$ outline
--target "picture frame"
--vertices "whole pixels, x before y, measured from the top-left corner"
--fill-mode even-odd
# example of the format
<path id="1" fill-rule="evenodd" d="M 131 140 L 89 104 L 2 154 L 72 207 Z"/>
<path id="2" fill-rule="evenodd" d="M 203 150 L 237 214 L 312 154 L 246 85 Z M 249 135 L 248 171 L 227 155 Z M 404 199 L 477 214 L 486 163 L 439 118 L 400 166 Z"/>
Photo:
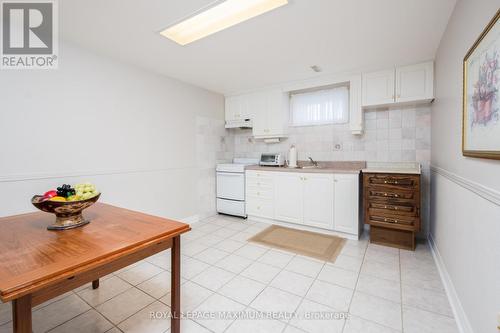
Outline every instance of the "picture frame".
<path id="1" fill-rule="evenodd" d="M 500 21 L 500 8 L 464 57 L 463 64 L 463 104 L 462 127 L 462 154 L 465 156 L 500 160 Z"/>

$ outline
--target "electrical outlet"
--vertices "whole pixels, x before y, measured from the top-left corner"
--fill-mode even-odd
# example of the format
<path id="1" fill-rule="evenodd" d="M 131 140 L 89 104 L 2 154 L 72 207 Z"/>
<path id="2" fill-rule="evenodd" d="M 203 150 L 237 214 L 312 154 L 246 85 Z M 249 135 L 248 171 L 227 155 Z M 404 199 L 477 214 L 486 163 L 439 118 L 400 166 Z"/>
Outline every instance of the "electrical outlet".
<path id="1" fill-rule="evenodd" d="M 334 143 L 333 148 L 334 151 L 341 151 L 342 149 L 342 144 L 340 143 Z"/>

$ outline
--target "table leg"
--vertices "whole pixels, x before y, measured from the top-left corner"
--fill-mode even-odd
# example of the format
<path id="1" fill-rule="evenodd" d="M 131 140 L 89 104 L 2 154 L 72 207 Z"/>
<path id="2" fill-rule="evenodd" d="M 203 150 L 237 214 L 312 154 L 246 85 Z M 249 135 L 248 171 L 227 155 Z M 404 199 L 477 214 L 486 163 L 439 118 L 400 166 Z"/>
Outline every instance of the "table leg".
<path id="1" fill-rule="evenodd" d="M 99 279 L 92 281 L 92 289 L 95 289 L 99 288 Z"/>
<path id="2" fill-rule="evenodd" d="M 32 333 L 32 300 L 31 293 L 20 298 L 16 299 L 12 301 L 13 333 Z"/>
<path id="3" fill-rule="evenodd" d="M 180 309 L 180 248 L 180 236 L 175 236 L 173 240 L 171 251 L 171 312 L 172 316 L 171 321 L 171 333 L 180 333 L 180 318 L 181 314 Z"/>

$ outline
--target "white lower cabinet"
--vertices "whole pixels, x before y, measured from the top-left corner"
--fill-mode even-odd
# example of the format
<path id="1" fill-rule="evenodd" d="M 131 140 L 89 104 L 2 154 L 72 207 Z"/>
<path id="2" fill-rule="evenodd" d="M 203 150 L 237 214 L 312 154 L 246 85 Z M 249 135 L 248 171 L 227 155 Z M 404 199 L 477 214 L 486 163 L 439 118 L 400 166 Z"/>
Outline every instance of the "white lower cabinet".
<path id="1" fill-rule="evenodd" d="M 359 175 L 351 174 L 336 174 L 334 182 L 335 183 L 334 200 L 335 205 L 334 214 L 334 229 L 338 231 L 354 234 L 358 234 L 359 230 Z"/>
<path id="2" fill-rule="evenodd" d="M 333 229 L 334 225 L 334 174 L 305 174 L 303 184 L 303 205 L 304 209 L 303 216 L 303 224 L 328 229 Z"/>
<path id="3" fill-rule="evenodd" d="M 301 223 L 303 218 L 303 176 L 298 173 L 283 173 L 276 173 L 275 180 L 275 195 L 274 199 L 275 205 L 275 219 L 287 222 L 296 223 Z"/>
<path id="4" fill-rule="evenodd" d="M 308 226 L 358 235 L 359 229 L 359 174 L 296 173 L 296 172 L 246 171 L 246 206 L 248 215 Z"/>
<path id="5" fill-rule="evenodd" d="M 245 183 L 246 195 L 246 213 L 249 215 L 270 219 L 274 219 L 274 180 L 273 173 L 252 171 L 246 171 Z"/>

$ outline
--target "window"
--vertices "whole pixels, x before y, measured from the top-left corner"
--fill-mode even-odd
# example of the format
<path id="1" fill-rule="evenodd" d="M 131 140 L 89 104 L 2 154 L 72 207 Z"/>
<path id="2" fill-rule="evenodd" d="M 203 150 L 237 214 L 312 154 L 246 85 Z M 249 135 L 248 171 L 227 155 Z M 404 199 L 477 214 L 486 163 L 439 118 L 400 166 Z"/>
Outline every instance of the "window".
<path id="1" fill-rule="evenodd" d="M 349 111 L 348 102 L 349 98 L 348 86 L 338 87 L 300 93 L 292 93 L 290 102 L 290 112 L 291 126 L 303 126 L 329 124 L 340 124 L 347 123 L 349 119 Z"/>

